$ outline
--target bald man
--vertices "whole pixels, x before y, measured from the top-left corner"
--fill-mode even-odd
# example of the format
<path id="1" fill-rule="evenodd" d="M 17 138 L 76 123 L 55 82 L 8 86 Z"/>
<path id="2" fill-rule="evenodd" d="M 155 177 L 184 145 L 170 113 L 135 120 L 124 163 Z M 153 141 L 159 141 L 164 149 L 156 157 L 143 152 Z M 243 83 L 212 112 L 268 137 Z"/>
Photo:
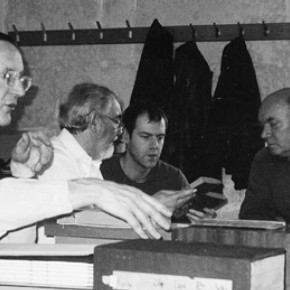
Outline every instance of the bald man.
<path id="1" fill-rule="evenodd" d="M 5 178 L 0 181 L 0 240 L 11 231 L 24 227 L 41 220 L 70 213 L 74 210 L 90 205 L 94 205 L 105 211 L 126 221 L 143 238 L 161 238 L 160 233 L 156 230 L 159 226 L 166 230 L 170 229 L 169 217 L 173 213 L 156 200 L 135 188 L 101 180 L 96 178 L 80 178 L 72 180 L 43 182 L 36 179 L 20 178 Z M 24 96 L 31 85 L 31 78 L 24 75 L 24 62 L 20 50 L 7 35 L 0 33 L 0 126 L 8 126 L 11 121 L 11 113 L 17 105 L 18 99 Z M 31 144 L 27 138 L 20 140 L 13 155 L 17 162 L 24 163 L 30 159 L 30 150 L 26 153 L 27 144 Z M 34 154 L 37 162 L 30 162 L 29 170 L 38 171 L 41 166 L 39 156 Z M 34 148 L 39 152 L 36 142 Z"/>
<path id="2" fill-rule="evenodd" d="M 260 150 L 256 155 L 252 164 L 248 186 L 245 197 L 240 210 L 239 219 L 266 220 L 283 220 L 290 223 L 290 88 L 284 88 L 273 93 L 266 97 L 262 103 L 259 113 L 259 120 L 263 128 L 261 136 L 265 141 L 266 147 Z"/>

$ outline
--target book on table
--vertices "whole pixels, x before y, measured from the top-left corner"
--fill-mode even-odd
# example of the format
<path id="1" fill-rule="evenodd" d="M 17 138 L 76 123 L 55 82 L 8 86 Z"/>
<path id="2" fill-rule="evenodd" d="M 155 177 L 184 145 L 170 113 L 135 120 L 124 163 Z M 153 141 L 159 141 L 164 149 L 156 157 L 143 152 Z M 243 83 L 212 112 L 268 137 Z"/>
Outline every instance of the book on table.
<path id="1" fill-rule="evenodd" d="M 235 229 L 255 229 L 274 230 L 284 228 L 287 226 L 286 222 L 282 221 L 278 221 L 258 220 L 236 220 L 214 219 L 202 219 L 204 220 L 200 220 L 192 221 L 189 227 L 188 228 L 197 226 L 198 227 L 211 227 Z"/>
<path id="2" fill-rule="evenodd" d="M 45 227 L 45 234 L 51 236 L 56 236 L 56 242 L 78 242 L 78 239 L 82 238 L 91 239 L 87 241 L 89 242 L 93 239 L 98 239 L 98 241 L 92 241 L 94 242 L 103 243 L 112 242 L 125 239 L 135 239 L 139 237 L 134 231 L 128 223 L 95 207 L 93 208 L 86 208 L 71 215 L 58 219 L 57 224 L 48 223 Z M 194 208 L 198 210 L 203 210 L 204 207 L 216 209 L 227 203 L 227 199 L 221 193 L 210 191 L 216 189 L 221 189 L 223 185 L 222 185 L 221 181 L 207 177 L 201 177 L 191 184 L 191 186 L 197 189 L 196 196 L 180 209 L 175 212 L 174 216 L 182 217 L 177 219 L 173 218 L 172 228 L 175 229 L 181 227 L 181 223 L 190 223 L 185 215 L 188 212 L 189 208 Z M 160 229 L 159 230 L 164 240 L 171 240 L 171 233 Z"/>
<path id="3" fill-rule="evenodd" d="M 75 212 L 71 215 L 58 219 L 57 222 L 53 221 L 45 223 L 44 227 L 46 236 L 54 236 L 56 239 L 56 243 L 83 243 L 81 242 L 99 244 L 115 242 L 120 240 L 131 239 L 137 239 L 139 238 L 138 234 L 134 231 L 128 223 L 97 208 L 88 208 L 84 210 Z M 166 231 L 162 229 L 158 229 L 159 233 L 161 234 L 163 239 L 167 240 L 171 239 L 171 231 Z M 173 228 L 178 227 L 174 225 Z"/>

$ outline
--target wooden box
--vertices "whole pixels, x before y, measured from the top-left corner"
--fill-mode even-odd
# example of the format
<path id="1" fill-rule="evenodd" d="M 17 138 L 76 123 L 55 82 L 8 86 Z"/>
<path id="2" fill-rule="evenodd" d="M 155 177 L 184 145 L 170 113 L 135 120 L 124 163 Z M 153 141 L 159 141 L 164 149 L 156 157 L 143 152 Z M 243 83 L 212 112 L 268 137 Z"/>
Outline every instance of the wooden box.
<path id="1" fill-rule="evenodd" d="M 94 261 L 94 289 L 101 290 L 115 289 L 124 290 L 149 290 L 154 289 L 181 290 L 214 290 L 218 289 L 229 290 L 284 290 L 284 261 L 285 257 L 283 249 L 271 249 L 231 246 L 218 246 L 213 244 L 193 243 L 188 243 L 169 241 L 143 240 L 130 240 L 113 244 L 103 245 L 95 248 Z"/>

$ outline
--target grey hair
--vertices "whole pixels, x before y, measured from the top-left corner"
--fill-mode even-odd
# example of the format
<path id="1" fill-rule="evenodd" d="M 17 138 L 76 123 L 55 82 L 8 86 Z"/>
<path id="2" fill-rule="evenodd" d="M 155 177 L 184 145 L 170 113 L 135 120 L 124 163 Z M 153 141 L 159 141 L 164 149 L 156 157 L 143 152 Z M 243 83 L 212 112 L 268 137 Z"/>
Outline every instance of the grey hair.
<path id="1" fill-rule="evenodd" d="M 95 114 L 100 113 L 107 109 L 112 100 L 116 100 L 120 102 L 115 93 L 106 87 L 102 86 L 92 83 L 82 83 L 75 85 L 68 95 L 66 102 L 60 105 L 59 112 L 59 121 L 61 129 L 66 128 L 70 133 L 75 134 L 83 131 L 88 128 L 92 121 L 92 112 L 95 112 Z"/>

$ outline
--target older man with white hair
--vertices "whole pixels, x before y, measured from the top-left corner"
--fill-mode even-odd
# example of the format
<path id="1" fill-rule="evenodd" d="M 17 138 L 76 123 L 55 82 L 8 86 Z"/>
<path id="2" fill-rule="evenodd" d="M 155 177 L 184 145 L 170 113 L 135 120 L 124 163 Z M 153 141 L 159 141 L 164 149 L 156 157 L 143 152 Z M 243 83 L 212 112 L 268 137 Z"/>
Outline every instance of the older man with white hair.
<path id="1" fill-rule="evenodd" d="M 43 182 L 36 179 L 10 178 L 0 180 L 0 238 L 10 231 L 18 229 L 44 219 L 70 213 L 74 210 L 90 205 L 94 205 L 128 222 L 137 233 L 143 238 L 148 238 L 148 234 L 156 239 L 161 237 L 155 227 L 155 223 L 168 231 L 170 227 L 168 219 L 172 214 L 167 208 L 151 197 L 132 187 L 124 186 L 94 178 L 82 178 L 66 181 Z M 19 98 L 24 96 L 26 90 L 31 86 L 31 78 L 23 75 L 24 67 L 23 59 L 19 49 L 7 35 L 1 33 L 0 38 L 0 126 L 5 126 L 11 123 L 11 113 L 16 106 Z M 35 171 L 41 171 L 43 163 L 50 162 L 51 153 L 48 153 L 44 159 L 44 152 L 52 150 L 40 137 L 31 138 L 25 134 L 18 144 L 12 156 L 15 162 L 23 163 Z"/>

